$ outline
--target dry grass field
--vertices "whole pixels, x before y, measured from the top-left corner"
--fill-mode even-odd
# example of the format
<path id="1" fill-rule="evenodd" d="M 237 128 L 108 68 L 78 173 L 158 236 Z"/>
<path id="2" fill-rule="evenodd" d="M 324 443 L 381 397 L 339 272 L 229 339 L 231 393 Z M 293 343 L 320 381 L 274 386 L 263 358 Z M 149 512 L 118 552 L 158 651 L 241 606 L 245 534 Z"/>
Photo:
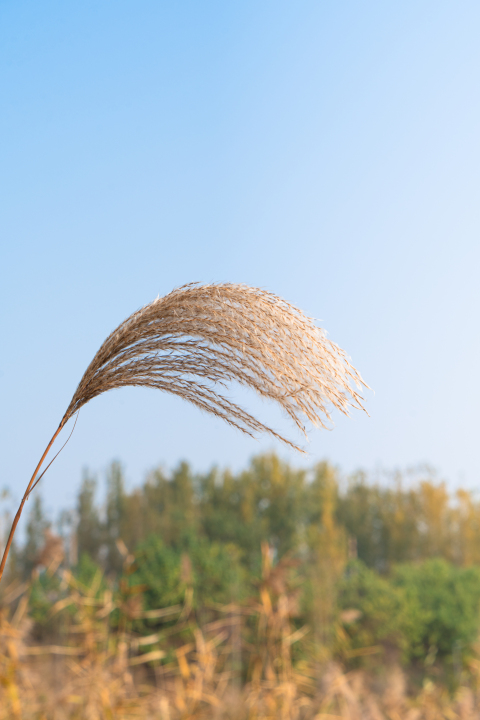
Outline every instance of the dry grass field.
<path id="1" fill-rule="evenodd" d="M 370 673 L 365 668 L 348 671 L 307 644 L 311 629 L 293 624 L 299 592 L 288 584 L 289 561 L 281 561 L 272 567 L 269 547 L 264 544 L 262 578 L 254 595 L 244 602 L 212 608 L 212 620 L 200 627 L 193 616 L 188 591 L 181 605 L 145 611 L 141 608 L 143 588 L 123 582 L 114 588 L 98 571 L 87 586 L 78 581 L 69 570 L 59 568 L 59 559 L 53 551 L 46 572 L 58 580 L 61 600 L 53 598 L 49 613 L 53 625 L 48 639 L 37 636 L 30 612 L 30 584 L 14 581 L 4 587 L 0 612 L 0 720 L 100 720 L 109 719 L 208 720 L 313 720 L 341 718 L 347 720 L 406 720 L 467 719 L 480 717 L 480 658 L 471 660 L 467 681 L 451 693 L 429 680 L 413 693 L 398 663 L 386 661 L 382 672 Z M 124 577 L 136 559 L 124 551 Z M 144 623 L 154 624 L 155 632 L 146 635 Z M 309 652 L 298 653 L 295 649 L 299 643 Z"/>

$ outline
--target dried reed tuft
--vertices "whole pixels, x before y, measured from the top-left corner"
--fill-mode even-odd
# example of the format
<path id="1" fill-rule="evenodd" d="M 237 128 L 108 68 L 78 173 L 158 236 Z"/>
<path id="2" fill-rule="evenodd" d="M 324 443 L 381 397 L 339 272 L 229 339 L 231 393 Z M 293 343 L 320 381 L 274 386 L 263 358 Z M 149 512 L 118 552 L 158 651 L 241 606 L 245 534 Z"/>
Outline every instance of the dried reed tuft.
<path id="1" fill-rule="evenodd" d="M 252 388 L 263 397 L 276 401 L 305 434 L 303 418 L 325 428 L 333 407 L 348 415 L 349 406 L 364 409 L 358 389 L 365 384 L 342 350 L 325 336 L 325 332 L 299 310 L 279 297 L 259 289 L 237 284 L 198 285 L 189 284 L 153 301 L 127 318 L 103 343 L 84 374 L 61 422 L 33 475 L 16 516 L 0 567 L 0 580 L 17 522 L 43 462 L 57 436 L 71 417 L 93 398 L 109 390 L 131 385 L 151 387 L 175 394 L 248 434 L 265 431 L 300 451 L 298 446 L 258 420 L 213 387 L 218 385 L 224 388 L 233 380 Z"/>

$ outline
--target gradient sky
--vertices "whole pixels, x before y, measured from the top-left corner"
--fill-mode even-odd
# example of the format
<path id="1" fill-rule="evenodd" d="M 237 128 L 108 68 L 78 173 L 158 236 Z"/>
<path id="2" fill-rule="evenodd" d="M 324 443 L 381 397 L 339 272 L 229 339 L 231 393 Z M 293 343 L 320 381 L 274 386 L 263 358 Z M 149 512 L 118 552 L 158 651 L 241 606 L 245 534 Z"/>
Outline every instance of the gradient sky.
<path id="1" fill-rule="evenodd" d="M 45 445 L 58 424 L 80 378 L 105 336 L 128 314 L 183 282 L 235 281 L 259 286 L 283 296 L 320 320 L 332 339 L 346 349 L 374 391 L 366 394 L 370 419 L 358 412 L 349 420 L 337 416 L 333 432 L 314 431 L 304 459 L 266 437 L 253 441 L 175 398 L 153 391 L 130 389 L 106 394 L 83 408 L 73 439 L 42 482 L 42 494 L 50 511 L 73 504 L 83 466 L 102 474 L 113 457 L 124 461 L 129 485 L 142 481 L 146 470 L 160 463 L 170 468 L 184 457 L 201 471 L 215 464 L 240 469 L 254 453 L 272 449 L 299 465 L 327 458 L 344 470 L 410 467 L 427 461 L 454 487 L 480 488 L 478 420 L 480 217 L 480 4 L 476 1 L 339 2 L 263 0 L 180 2 L 98 0 L 79 3 L 0 1 L 0 294 L 1 320 L 0 389 L 1 487 L 8 487 L 18 500 Z M 252 411 L 298 439 L 290 425 L 273 408 L 244 393 L 234 393 Z"/>

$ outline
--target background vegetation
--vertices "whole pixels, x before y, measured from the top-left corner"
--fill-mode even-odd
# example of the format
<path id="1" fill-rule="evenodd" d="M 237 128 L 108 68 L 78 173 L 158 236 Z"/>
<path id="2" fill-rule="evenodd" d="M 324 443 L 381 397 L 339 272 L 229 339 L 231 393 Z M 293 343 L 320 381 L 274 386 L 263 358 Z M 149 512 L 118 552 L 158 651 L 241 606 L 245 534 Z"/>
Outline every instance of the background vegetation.
<path id="1" fill-rule="evenodd" d="M 367 717 L 373 702 L 380 717 L 393 717 L 391 708 L 420 717 L 465 717 L 478 700 L 480 605 L 480 501 L 463 489 L 453 495 L 426 470 L 413 478 L 397 475 L 376 483 L 361 473 L 346 479 L 325 462 L 309 470 L 297 470 L 273 455 L 262 455 L 239 474 L 217 470 L 197 475 L 185 461 L 169 474 L 157 468 L 140 487 L 127 492 L 121 465 L 114 462 L 107 472 L 105 502 L 97 502 L 97 480 L 85 472 L 74 511 L 62 513 L 54 530 L 45 516 L 39 493 L 32 501 L 24 546 L 14 548 L 2 596 L 1 675 L 10 713 L 30 717 L 19 700 L 28 696 L 20 669 L 29 667 L 35 678 L 47 670 L 65 688 L 96 667 L 106 674 L 107 698 L 100 691 L 89 711 L 82 690 L 72 688 L 46 717 L 109 717 L 106 708 L 120 718 L 156 700 L 160 717 L 212 717 L 260 717 Z M 41 706 L 34 680 L 30 680 L 31 708 Z M 48 656 L 50 665 L 35 666 L 35 655 Z"/>

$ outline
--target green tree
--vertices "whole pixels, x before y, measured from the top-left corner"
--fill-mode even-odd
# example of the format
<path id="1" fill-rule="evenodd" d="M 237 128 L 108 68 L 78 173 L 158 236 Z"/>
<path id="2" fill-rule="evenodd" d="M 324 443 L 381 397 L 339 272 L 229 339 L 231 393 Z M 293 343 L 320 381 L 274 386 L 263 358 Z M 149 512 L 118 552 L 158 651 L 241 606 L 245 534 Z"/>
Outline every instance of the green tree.
<path id="1" fill-rule="evenodd" d="M 343 632 L 338 634 L 340 651 L 345 658 L 360 657 L 369 653 L 382 652 L 386 644 L 395 646 L 408 653 L 408 640 L 405 633 L 407 622 L 407 601 L 404 591 L 368 567 L 360 560 L 354 560 L 349 563 L 344 577 L 339 585 L 338 598 L 339 625 L 343 626 Z"/>
<path id="2" fill-rule="evenodd" d="M 94 560 L 98 560 L 102 539 L 103 529 L 99 516 L 99 512 L 95 502 L 96 484 L 96 480 L 84 472 L 82 482 L 77 499 L 77 547 L 78 559 L 86 554 Z"/>
<path id="3" fill-rule="evenodd" d="M 441 558 L 433 558 L 418 564 L 407 564 L 396 567 L 392 576 L 392 584 L 404 593 L 408 606 L 408 621 L 405 626 L 405 632 L 408 643 L 408 654 L 410 658 L 418 658 L 431 664 L 437 657 L 452 662 L 455 654 L 466 657 L 477 640 L 479 627 L 480 599 L 480 567 L 459 568 Z"/>
<path id="4" fill-rule="evenodd" d="M 107 494 L 106 511 L 105 534 L 104 539 L 107 552 L 106 561 L 107 571 L 113 571 L 118 573 L 121 569 L 123 564 L 123 559 L 117 547 L 117 541 L 123 538 L 124 523 L 128 523 L 128 514 L 126 511 L 126 499 L 125 484 L 122 466 L 119 462 L 113 461 L 109 469 L 107 475 Z"/>
<path id="5" fill-rule="evenodd" d="M 40 551 L 45 543 L 45 532 L 51 525 L 50 521 L 46 518 L 43 506 L 42 499 L 40 494 L 35 494 L 32 507 L 29 514 L 26 530 L 26 540 L 21 557 L 22 573 L 24 577 L 29 577 L 38 563 Z"/>
<path id="6" fill-rule="evenodd" d="M 261 542 L 266 542 L 275 549 L 277 557 L 296 551 L 302 539 L 305 514 L 306 471 L 295 470 L 272 453 L 253 458 L 248 469 L 235 476 L 228 471 L 223 473 L 213 472 L 200 479 L 201 510 L 202 524 L 206 536 L 212 540 L 231 542 L 242 549 L 245 563 L 252 569 L 261 570 Z"/>
<path id="7" fill-rule="evenodd" d="M 197 613 L 202 623 L 208 614 L 208 608 L 218 604 L 223 604 L 238 600 L 245 594 L 247 586 L 245 572 L 241 566 L 239 550 L 234 546 L 192 537 L 183 550 L 174 546 L 167 546 L 159 536 L 151 536 L 136 549 L 137 566 L 129 581 L 133 585 L 145 585 L 146 608 L 151 609 L 162 608 L 184 602 Z"/>

